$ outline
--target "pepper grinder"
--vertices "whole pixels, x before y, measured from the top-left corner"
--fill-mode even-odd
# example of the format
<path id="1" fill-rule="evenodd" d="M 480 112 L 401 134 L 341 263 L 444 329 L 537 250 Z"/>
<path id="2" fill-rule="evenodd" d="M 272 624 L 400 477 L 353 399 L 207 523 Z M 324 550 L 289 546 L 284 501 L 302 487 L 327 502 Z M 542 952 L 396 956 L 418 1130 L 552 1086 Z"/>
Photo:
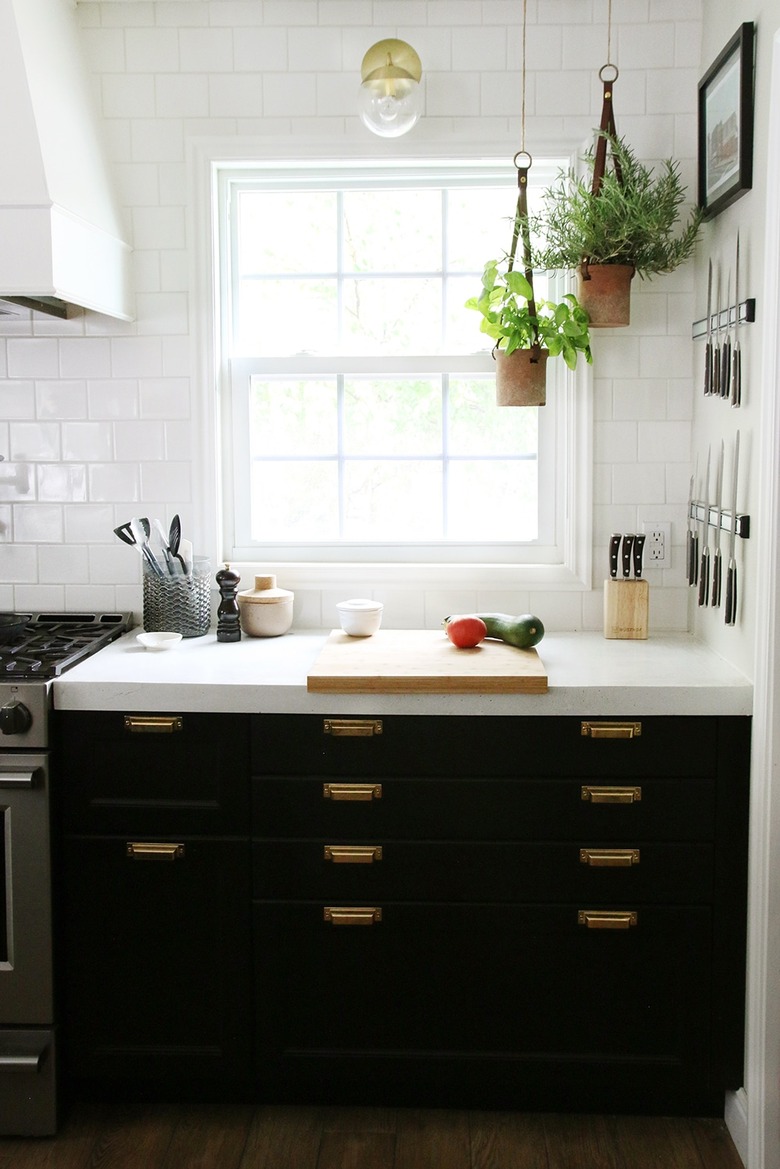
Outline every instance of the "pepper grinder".
<path id="1" fill-rule="evenodd" d="M 221 598 L 217 612 L 218 621 L 217 626 L 217 641 L 224 642 L 233 642 L 241 640 L 240 610 L 236 595 L 237 588 L 241 578 L 238 574 L 230 570 L 230 565 L 226 564 L 224 569 L 219 571 L 216 576 Z"/>

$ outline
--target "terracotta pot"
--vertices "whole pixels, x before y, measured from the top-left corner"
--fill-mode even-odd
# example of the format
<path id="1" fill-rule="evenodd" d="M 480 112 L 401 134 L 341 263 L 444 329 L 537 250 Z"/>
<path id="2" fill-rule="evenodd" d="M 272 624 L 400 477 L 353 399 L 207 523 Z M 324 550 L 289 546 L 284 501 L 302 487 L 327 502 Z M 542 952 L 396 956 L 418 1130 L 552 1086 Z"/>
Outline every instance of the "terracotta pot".
<path id="1" fill-rule="evenodd" d="M 532 349 L 516 350 L 509 356 L 500 349 L 495 352 L 496 362 L 497 406 L 543 406 L 546 402 L 546 365 L 549 354 L 545 348 L 537 351 Z"/>
<path id="2" fill-rule="evenodd" d="M 630 322 L 630 286 L 635 270 L 633 265 L 609 264 L 583 264 L 578 271 L 579 283 L 578 298 L 582 307 L 588 314 L 591 328 L 621 327 L 628 326 Z"/>

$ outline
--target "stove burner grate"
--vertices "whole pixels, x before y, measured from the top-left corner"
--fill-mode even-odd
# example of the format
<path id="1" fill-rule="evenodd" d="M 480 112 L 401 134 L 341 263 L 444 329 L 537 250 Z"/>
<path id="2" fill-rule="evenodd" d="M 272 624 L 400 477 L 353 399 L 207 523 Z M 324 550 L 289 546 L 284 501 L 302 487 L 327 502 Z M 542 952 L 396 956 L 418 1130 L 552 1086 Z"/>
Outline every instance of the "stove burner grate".
<path id="1" fill-rule="evenodd" d="M 13 679 L 46 679 L 56 677 L 114 640 L 131 627 L 132 619 L 130 613 L 88 614 L 57 614 L 39 613 L 31 614 L 25 627 L 0 645 L 0 678 Z"/>

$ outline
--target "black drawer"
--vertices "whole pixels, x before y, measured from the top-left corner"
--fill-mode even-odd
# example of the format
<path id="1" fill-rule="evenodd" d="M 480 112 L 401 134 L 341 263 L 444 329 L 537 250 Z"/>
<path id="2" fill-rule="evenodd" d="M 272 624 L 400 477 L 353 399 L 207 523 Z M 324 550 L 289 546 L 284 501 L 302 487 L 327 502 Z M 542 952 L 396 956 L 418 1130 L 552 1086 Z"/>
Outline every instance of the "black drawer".
<path id="1" fill-rule="evenodd" d="M 374 718 L 327 718 L 305 715 L 261 715 L 252 718 L 252 774 L 322 775 L 339 777 L 408 775 L 429 776 L 526 776 L 575 775 L 589 778 L 715 775 L 717 759 L 717 719 L 696 717 L 594 720 L 585 718 L 418 716 L 386 716 Z"/>
<path id="2" fill-rule="evenodd" d="M 537 838 L 581 841 L 710 840 L 714 831 L 715 783 L 707 778 L 614 780 L 596 783 L 583 779 L 454 779 L 386 778 L 379 780 L 356 777 L 345 780 L 267 776 L 253 780 L 253 834 L 264 837 L 315 837 L 345 841 L 351 839 L 467 839 L 532 840 Z"/>
<path id="3" fill-rule="evenodd" d="M 348 899 L 362 901 L 386 898 L 397 900 L 464 902 L 551 902 L 577 899 L 588 905 L 639 903 L 693 904 L 710 902 L 713 882 L 712 845 L 702 844 L 652 844 L 635 848 L 606 847 L 595 841 L 584 845 L 552 843 L 410 842 L 389 840 L 384 843 L 341 844 L 336 842 L 259 840 L 253 844 L 253 894 L 256 899 Z"/>
<path id="4" fill-rule="evenodd" d="M 249 779 L 249 716 L 197 714 L 146 714 L 142 712 L 60 712 L 56 720 L 58 797 L 62 807 L 65 830 L 82 833 L 191 834 L 207 833 L 248 835 L 250 790 Z"/>

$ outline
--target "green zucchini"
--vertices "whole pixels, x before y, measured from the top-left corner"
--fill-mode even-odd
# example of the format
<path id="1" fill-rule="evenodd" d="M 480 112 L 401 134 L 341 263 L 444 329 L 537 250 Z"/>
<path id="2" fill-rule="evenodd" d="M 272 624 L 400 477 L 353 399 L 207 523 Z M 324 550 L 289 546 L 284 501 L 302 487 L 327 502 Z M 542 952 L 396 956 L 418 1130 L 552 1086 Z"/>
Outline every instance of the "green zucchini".
<path id="1" fill-rule="evenodd" d="M 480 618 L 486 625 L 488 638 L 497 639 L 521 649 L 528 649 L 538 644 L 544 636 L 544 626 L 539 618 L 531 614 L 524 614 L 517 616 L 499 613 L 478 613 L 473 615 Z"/>

